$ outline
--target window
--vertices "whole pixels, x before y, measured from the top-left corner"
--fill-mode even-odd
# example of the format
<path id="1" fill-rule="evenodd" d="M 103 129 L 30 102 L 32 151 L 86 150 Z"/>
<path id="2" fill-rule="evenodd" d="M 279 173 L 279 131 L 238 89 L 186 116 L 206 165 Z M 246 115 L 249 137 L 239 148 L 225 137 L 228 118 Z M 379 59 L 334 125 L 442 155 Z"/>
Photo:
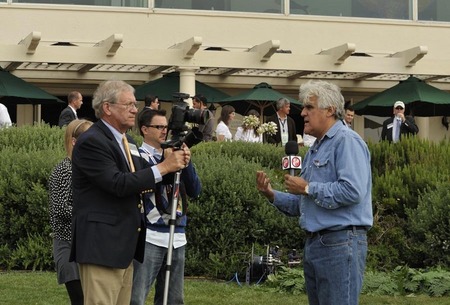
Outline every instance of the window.
<path id="1" fill-rule="evenodd" d="M 326 0 L 290 0 L 290 10 L 291 14 L 304 14 L 311 15 L 334 16 L 357 17 L 375 18 L 396 19 L 411 19 L 410 0 Z"/>
<path id="2" fill-rule="evenodd" d="M 450 1 L 446 0 L 418 0 L 418 19 L 426 21 L 450 21 Z"/>
<path id="3" fill-rule="evenodd" d="M 283 0 L 182 0 L 184 1 L 176 0 L 155 0 L 155 8 L 164 8 L 183 9 L 206 10 L 231 11 L 242 12 L 278 13 L 279 14 L 283 12 Z"/>
<path id="4" fill-rule="evenodd" d="M 143 7 L 148 8 L 148 0 L 13 0 L 13 2 L 22 3 L 33 3 L 52 4 L 75 5 L 84 5 L 105 6 L 129 7 Z"/>

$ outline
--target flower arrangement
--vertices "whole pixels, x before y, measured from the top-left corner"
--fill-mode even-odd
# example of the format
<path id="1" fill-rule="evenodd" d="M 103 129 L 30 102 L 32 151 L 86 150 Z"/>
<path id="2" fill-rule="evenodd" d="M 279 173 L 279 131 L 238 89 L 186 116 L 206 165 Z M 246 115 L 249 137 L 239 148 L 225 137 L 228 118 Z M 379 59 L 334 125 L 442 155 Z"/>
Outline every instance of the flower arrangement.
<path id="1" fill-rule="evenodd" d="M 270 135 L 272 135 L 276 134 L 277 130 L 277 124 L 274 122 L 267 122 L 269 123 L 265 123 L 260 126 L 259 126 L 257 131 L 259 134 L 266 133 Z"/>
<path id="2" fill-rule="evenodd" d="M 258 117 L 254 115 L 248 115 L 250 116 L 246 116 L 243 118 L 243 122 L 242 124 L 244 128 L 249 129 L 254 128 L 258 128 L 260 125 L 260 121 Z"/>
<path id="3" fill-rule="evenodd" d="M 246 129 L 255 129 L 256 133 L 260 135 L 260 134 L 267 133 L 270 135 L 272 135 L 276 134 L 277 130 L 277 124 L 274 122 L 270 122 L 261 124 L 259 119 L 257 116 L 253 115 L 247 115 L 249 116 L 244 116 L 242 126 Z"/>

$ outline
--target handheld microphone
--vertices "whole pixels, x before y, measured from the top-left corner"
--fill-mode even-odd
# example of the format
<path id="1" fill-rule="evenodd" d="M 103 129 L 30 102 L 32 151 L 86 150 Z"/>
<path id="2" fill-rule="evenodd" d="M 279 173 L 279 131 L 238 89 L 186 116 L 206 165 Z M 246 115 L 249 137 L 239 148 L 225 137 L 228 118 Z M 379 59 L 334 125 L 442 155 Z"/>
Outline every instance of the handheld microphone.
<path id="1" fill-rule="evenodd" d="M 282 169 L 285 170 L 290 170 L 290 175 L 294 176 L 295 174 L 295 169 L 301 169 L 301 157 L 296 155 L 299 153 L 298 144 L 296 141 L 288 141 L 285 146 L 285 152 L 287 156 L 283 157 L 282 162 Z"/>

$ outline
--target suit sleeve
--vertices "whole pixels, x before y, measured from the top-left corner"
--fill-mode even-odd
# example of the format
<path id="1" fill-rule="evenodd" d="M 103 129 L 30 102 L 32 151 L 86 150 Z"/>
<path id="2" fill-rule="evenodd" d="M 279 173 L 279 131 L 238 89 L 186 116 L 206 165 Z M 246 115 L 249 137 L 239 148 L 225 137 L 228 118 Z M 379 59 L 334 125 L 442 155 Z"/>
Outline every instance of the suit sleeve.
<path id="1" fill-rule="evenodd" d="M 381 135 L 381 140 L 384 140 L 382 141 L 386 140 L 387 132 L 387 121 L 384 121 L 383 123 Z"/>
<path id="2" fill-rule="evenodd" d="M 71 113 L 71 110 L 66 108 L 66 109 L 63 110 L 60 115 L 58 125 L 60 127 L 62 127 L 69 124 L 73 119 L 73 113 Z"/>
<path id="3" fill-rule="evenodd" d="M 292 118 L 288 116 L 289 126 L 289 141 L 297 141 L 296 131 L 296 127 L 295 122 Z"/>
<path id="4" fill-rule="evenodd" d="M 409 133 L 413 134 L 417 134 L 419 131 L 419 129 L 415 122 L 414 118 L 410 116 L 408 116 L 405 118 L 405 122 L 403 123 L 408 132 Z"/>
<path id="5" fill-rule="evenodd" d="M 125 158 L 115 140 L 106 141 L 98 137 L 93 136 L 77 141 L 73 156 L 73 163 L 84 175 L 89 180 L 84 183 L 92 183 L 107 193 L 111 193 L 118 197 L 130 196 L 155 187 L 155 179 L 150 165 L 141 158 L 133 158 L 137 170 L 133 173 L 129 172 Z"/>
<path id="6" fill-rule="evenodd" d="M 181 178 L 184 184 L 186 189 L 186 193 L 190 198 L 194 198 L 200 195 L 201 189 L 201 184 L 200 180 L 192 163 L 190 161 L 188 167 L 183 170 L 181 176 Z"/>

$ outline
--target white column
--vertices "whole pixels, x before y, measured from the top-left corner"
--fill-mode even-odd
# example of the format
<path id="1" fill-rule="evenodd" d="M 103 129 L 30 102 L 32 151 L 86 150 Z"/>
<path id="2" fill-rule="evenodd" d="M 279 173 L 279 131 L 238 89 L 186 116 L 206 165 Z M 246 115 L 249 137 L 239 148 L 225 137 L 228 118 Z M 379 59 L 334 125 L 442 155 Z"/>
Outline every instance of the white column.
<path id="1" fill-rule="evenodd" d="M 30 104 L 18 104 L 17 107 L 17 113 L 16 120 L 17 126 L 29 125 L 33 125 L 33 119 L 34 121 L 33 112 L 33 108 L 34 106 Z"/>
<path id="2" fill-rule="evenodd" d="M 419 129 L 419 133 L 417 135 L 419 138 L 424 139 L 429 139 L 430 137 L 430 118 L 426 117 L 414 117 L 415 121 Z"/>
<path id="3" fill-rule="evenodd" d="M 41 117 L 42 109 L 41 104 L 37 104 L 33 106 L 33 116 L 34 124 L 40 125 L 41 121 Z"/>
<path id="4" fill-rule="evenodd" d="M 360 116 L 355 114 L 354 119 L 352 123 L 353 130 L 356 132 L 364 139 L 364 116 Z"/>
<path id="5" fill-rule="evenodd" d="M 179 86 L 181 94 L 182 93 L 186 93 L 192 96 L 196 95 L 195 88 L 195 74 L 196 68 L 187 68 L 179 67 L 178 69 L 180 77 L 180 82 Z M 192 99 L 189 99 L 187 101 L 192 108 Z"/>

